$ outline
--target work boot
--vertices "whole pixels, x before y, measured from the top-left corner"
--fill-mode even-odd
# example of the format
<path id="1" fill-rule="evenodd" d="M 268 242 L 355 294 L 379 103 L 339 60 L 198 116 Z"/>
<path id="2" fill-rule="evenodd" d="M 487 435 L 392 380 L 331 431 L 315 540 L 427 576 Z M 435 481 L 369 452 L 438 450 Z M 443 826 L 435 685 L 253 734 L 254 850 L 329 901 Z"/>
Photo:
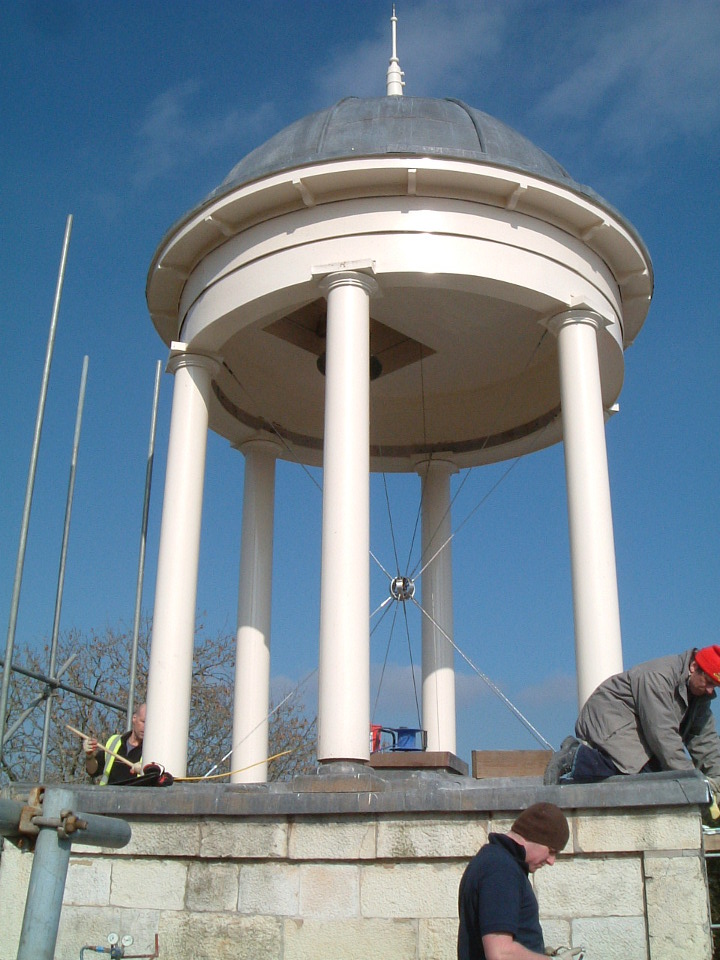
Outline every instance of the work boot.
<path id="1" fill-rule="evenodd" d="M 562 776 L 570 772 L 578 749 L 581 744 L 574 736 L 568 736 L 562 743 L 559 751 L 554 752 L 546 768 L 543 781 L 545 785 L 549 785 L 558 784 Z"/>

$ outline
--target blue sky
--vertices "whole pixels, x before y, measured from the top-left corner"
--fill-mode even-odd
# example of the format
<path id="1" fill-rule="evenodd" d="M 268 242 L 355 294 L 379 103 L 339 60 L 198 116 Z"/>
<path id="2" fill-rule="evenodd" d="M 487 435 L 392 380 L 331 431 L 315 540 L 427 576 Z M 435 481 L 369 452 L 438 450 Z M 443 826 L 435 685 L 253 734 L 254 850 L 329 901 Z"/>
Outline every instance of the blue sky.
<path id="1" fill-rule="evenodd" d="M 2 461 L 0 511 L 0 622 L 7 627 L 30 451 L 65 220 L 74 217 L 31 519 L 16 642 L 40 643 L 51 631 L 76 407 L 83 355 L 90 360 L 61 626 L 87 630 L 132 623 L 144 481 L 155 364 L 167 354 L 148 317 L 144 296 L 146 269 L 166 229 L 218 185 L 239 159 L 282 127 L 347 95 L 382 96 L 390 48 L 390 3 L 385 0 L 245 0 L 167 4 L 29 0 L 1 8 L 3 131 L 1 217 Z M 517 128 L 620 210 L 640 232 L 653 258 L 657 288 L 645 327 L 626 357 L 626 377 L 618 414 L 607 425 L 625 664 L 719 640 L 720 596 L 718 245 L 720 213 L 720 7 L 715 0 L 646 0 L 569 3 L 556 0 L 400 0 L 398 38 L 407 95 L 460 98 Z M 558 446 L 511 464 L 482 468 L 457 478 L 454 510 L 455 640 L 473 662 L 494 680 L 552 743 L 569 733 L 576 713 L 571 589 L 562 449 Z M 272 647 L 276 689 L 295 683 L 317 664 L 321 496 L 315 483 L 295 464 L 278 465 Z M 234 629 L 243 475 L 242 457 L 213 434 L 209 438 L 198 605 L 210 630 Z M 416 723 L 409 655 L 419 664 L 420 624 L 414 610 L 391 630 L 391 612 L 372 633 L 373 674 L 379 676 L 389 643 L 388 661 L 374 717 L 378 723 Z M 536 743 L 461 660 L 458 664 L 458 753 L 469 761 L 471 748 L 536 747 Z M 409 556 L 419 494 L 417 477 L 388 477 L 373 477 L 371 548 L 388 570 L 396 564 L 389 514 L 401 569 Z M 143 608 L 151 612 L 173 378 L 163 375 Z M 388 595 L 384 576 L 372 565 L 373 609 Z"/>

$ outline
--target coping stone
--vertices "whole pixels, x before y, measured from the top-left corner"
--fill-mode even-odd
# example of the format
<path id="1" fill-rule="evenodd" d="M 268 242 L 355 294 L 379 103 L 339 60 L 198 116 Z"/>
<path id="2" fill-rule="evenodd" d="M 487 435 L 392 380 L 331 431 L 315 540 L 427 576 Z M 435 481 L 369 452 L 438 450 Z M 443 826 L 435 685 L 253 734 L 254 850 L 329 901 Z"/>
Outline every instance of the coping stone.
<path id="1" fill-rule="evenodd" d="M 341 765 L 338 769 L 267 784 L 176 783 L 169 787 L 141 789 L 83 784 L 62 784 L 62 788 L 73 793 L 73 811 L 124 817 L 196 817 L 343 815 L 516 811 L 540 801 L 550 801 L 565 809 L 600 809 L 670 807 L 708 804 L 709 793 L 704 778 L 694 770 L 614 777 L 599 783 L 544 786 L 540 777 L 497 778 L 480 780 L 438 771 L 374 771 L 363 764 Z M 2 795 L 24 801 L 33 785 L 14 783 L 3 787 Z"/>

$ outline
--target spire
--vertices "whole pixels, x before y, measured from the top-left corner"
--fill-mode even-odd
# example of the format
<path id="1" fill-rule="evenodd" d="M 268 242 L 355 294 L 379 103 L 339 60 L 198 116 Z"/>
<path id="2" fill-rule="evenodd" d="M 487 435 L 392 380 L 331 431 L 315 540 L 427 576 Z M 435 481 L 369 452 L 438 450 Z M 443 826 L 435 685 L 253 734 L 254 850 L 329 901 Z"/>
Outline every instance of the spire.
<path id="1" fill-rule="evenodd" d="M 397 55 L 397 19 L 395 11 L 395 4 L 393 4 L 391 21 L 392 27 L 392 52 L 387 73 L 387 96 L 402 96 L 403 92 L 404 80 L 402 79 L 404 75 L 400 67 Z"/>

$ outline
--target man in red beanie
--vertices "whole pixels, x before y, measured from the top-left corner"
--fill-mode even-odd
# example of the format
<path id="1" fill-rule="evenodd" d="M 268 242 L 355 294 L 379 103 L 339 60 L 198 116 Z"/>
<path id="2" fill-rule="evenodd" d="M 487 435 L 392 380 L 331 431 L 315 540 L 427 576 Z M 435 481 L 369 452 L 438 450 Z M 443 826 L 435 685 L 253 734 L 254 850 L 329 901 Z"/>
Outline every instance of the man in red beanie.
<path id="1" fill-rule="evenodd" d="M 716 686 L 720 685 L 720 646 L 710 646 L 646 662 L 609 678 L 599 685 L 582 708 L 575 729 L 576 737 L 568 737 L 549 762 L 544 779 L 545 783 L 593 782 L 615 775 L 698 768 L 707 777 L 713 794 L 720 795 L 720 744 L 711 708 Z"/>
<path id="2" fill-rule="evenodd" d="M 539 920 L 537 901 L 528 876 L 544 866 L 554 864 L 557 855 L 565 846 L 569 837 L 569 828 L 564 813 L 554 804 L 544 802 L 535 804 L 520 814 L 507 834 L 489 833 L 488 841 L 468 864 L 460 883 L 458 902 L 459 924 L 457 950 L 458 960 L 523 960 L 547 956 Z M 566 949 L 554 955 L 567 958 L 579 956 L 582 952 Z"/>

